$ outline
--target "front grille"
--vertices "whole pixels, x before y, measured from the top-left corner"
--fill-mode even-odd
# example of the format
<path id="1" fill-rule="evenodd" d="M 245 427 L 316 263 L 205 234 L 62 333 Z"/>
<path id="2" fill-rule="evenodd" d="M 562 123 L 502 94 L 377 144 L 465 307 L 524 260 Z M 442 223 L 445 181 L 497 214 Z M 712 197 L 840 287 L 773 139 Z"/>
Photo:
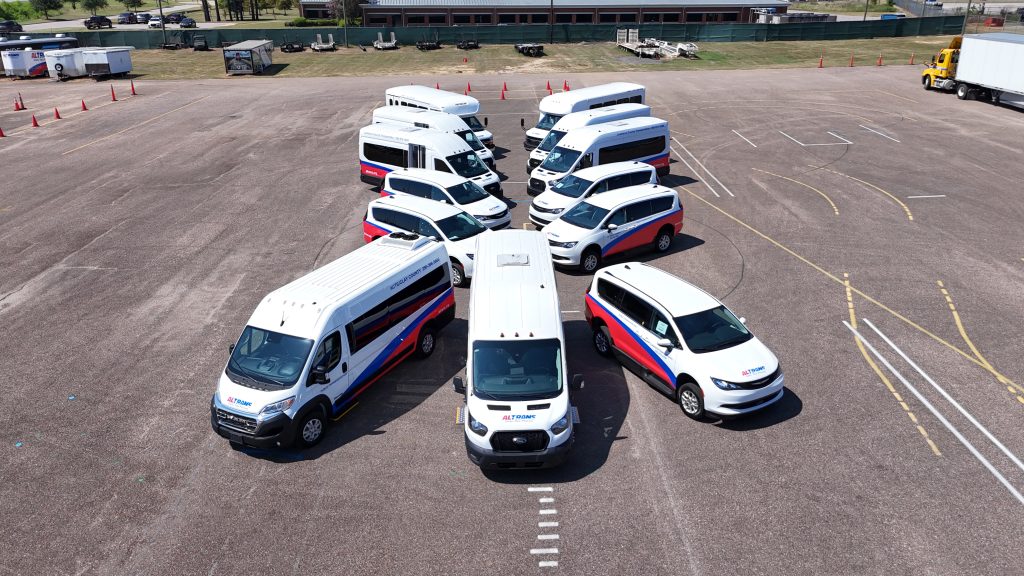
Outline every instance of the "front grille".
<path id="1" fill-rule="evenodd" d="M 541 143 L 541 139 L 533 137 L 527 136 L 525 139 L 524 146 L 528 149 L 533 149 L 537 147 Z"/>
<path id="2" fill-rule="evenodd" d="M 550 209 L 542 207 L 535 203 L 533 203 L 532 206 L 536 211 L 540 213 L 551 214 L 555 214 L 561 211 L 557 209 Z"/>
<path id="3" fill-rule="evenodd" d="M 484 186 L 485 192 L 486 190 L 489 194 L 496 195 L 500 195 L 501 189 L 500 183 L 493 183 L 488 185 Z"/>
<path id="4" fill-rule="evenodd" d="M 545 431 L 539 430 L 534 430 L 530 431 L 508 432 L 494 432 L 491 438 L 491 445 L 495 452 L 537 452 L 546 449 L 549 439 L 548 435 Z M 525 442 L 515 443 L 516 438 L 525 439 Z"/>
<path id="5" fill-rule="evenodd" d="M 528 160 L 529 171 L 530 169 L 531 171 L 541 164 L 543 160 L 538 160 L 532 158 Z"/>
<path id="6" fill-rule="evenodd" d="M 545 182 L 539 179 L 535 178 L 531 178 L 529 181 L 529 188 L 543 191 L 546 187 Z"/>
<path id="7" fill-rule="evenodd" d="M 770 384 L 776 380 L 781 372 L 778 368 L 768 376 L 764 378 L 749 382 L 741 383 L 734 383 L 744 389 L 757 389 L 762 388 Z"/>
<path id="8" fill-rule="evenodd" d="M 508 209 L 504 210 L 491 216 L 490 215 L 490 219 L 495 220 L 499 220 L 505 218 L 508 214 Z"/>
<path id="9" fill-rule="evenodd" d="M 255 419 L 243 416 L 217 408 L 216 410 L 218 421 L 221 425 L 246 433 L 251 434 L 255 433 L 257 426 L 257 422 Z"/>

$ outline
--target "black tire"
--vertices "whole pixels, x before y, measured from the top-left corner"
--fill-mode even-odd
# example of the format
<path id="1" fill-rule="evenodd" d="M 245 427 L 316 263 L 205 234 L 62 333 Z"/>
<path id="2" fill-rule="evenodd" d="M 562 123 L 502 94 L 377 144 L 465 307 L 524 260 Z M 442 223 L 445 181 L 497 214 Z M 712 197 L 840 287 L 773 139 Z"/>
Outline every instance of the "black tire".
<path id="1" fill-rule="evenodd" d="M 678 388 L 677 396 L 677 400 L 683 412 L 689 417 L 695 420 L 702 420 L 705 414 L 702 395 L 698 386 L 692 382 L 686 382 Z"/>
<path id="2" fill-rule="evenodd" d="M 466 285 L 466 279 L 463 266 L 454 260 L 451 263 L 451 274 L 452 284 L 457 287 L 462 287 Z"/>
<path id="3" fill-rule="evenodd" d="M 660 229 L 653 242 L 655 252 L 660 253 L 665 253 L 671 248 L 673 237 L 672 228 L 667 226 Z"/>
<path id="4" fill-rule="evenodd" d="M 436 347 L 436 334 L 432 326 L 426 325 L 420 331 L 417 339 L 415 353 L 416 357 L 423 359 L 427 358 L 432 355 Z"/>
<path id="5" fill-rule="evenodd" d="M 597 353 L 603 357 L 610 357 L 612 354 L 612 341 L 606 326 L 601 325 L 596 327 L 593 331 L 592 342 Z"/>
<path id="6" fill-rule="evenodd" d="M 967 100 L 970 95 L 970 87 L 966 84 L 959 84 L 956 89 L 956 95 L 958 99 L 963 100 Z"/>
<path id="7" fill-rule="evenodd" d="M 296 430 L 296 441 L 297 445 L 303 448 L 309 448 L 314 446 L 321 441 L 325 433 L 327 425 L 327 421 L 322 408 L 318 406 L 311 409 L 301 420 Z"/>
<path id="8" fill-rule="evenodd" d="M 927 91 L 931 90 L 933 86 L 932 83 L 932 77 L 930 76 L 923 76 L 922 79 L 922 83 L 925 90 Z"/>
<path id="9" fill-rule="evenodd" d="M 580 271 L 587 273 L 594 273 L 601 265 L 601 254 L 599 249 L 592 246 L 583 251 L 580 260 L 579 267 Z"/>

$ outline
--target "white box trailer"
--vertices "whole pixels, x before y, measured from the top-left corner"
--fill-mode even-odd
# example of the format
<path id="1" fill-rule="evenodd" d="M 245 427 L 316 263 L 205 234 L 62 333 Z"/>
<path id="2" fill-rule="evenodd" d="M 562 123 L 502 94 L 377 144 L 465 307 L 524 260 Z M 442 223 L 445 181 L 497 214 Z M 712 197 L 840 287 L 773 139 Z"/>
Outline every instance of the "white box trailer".
<path id="1" fill-rule="evenodd" d="M 269 40 L 249 40 L 224 48 L 223 53 L 226 73 L 230 75 L 249 74 L 259 74 L 272 65 L 273 42 Z"/>
<path id="2" fill-rule="evenodd" d="M 45 58 L 49 75 L 52 79 L 59 80 L 87 76 L 84 60 L 84 48 L 73 48 L 75 49 L 52 50 L 45 52 Z"/>
<path id="3" fill-rule="evenodd" d="M 132 71 L 132 64 L 130 52 L 134 47 L 124 46 L 120 47 L 94 48 L 83 51 L 83 58 L 86 71 L 89 76 L 96 78 L 118 75 L 124 75 Z"/>
<path id="4" fill-rule="evenodd" d="M 0 58 L 2 61 L 5 75 L 9 77 L 25 78 L 32 77 L 45 76 L 47 72 L 47 67 L 44 52 L 40 50 L 25 49 L 21 50 L 9 50 L 0 52 Z"/>
<path id="5" fill-rule="evenodd" d="M 994 100 L 998 101 L 1004 92 L 1020 95 L 1024 95 L 1024 35 L 1005 33 L 965 35 L 961 45 L 955 80 L 972 91 L 982 87 L 990 92 Z"/>

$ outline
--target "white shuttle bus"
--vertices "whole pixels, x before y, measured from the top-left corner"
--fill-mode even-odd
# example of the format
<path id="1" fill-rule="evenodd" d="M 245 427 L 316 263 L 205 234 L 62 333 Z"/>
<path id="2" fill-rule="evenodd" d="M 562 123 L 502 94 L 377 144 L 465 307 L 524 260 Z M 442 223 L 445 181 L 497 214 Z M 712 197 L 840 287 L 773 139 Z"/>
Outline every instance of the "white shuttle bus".
<path id="1" fill-rule="evenodd" d="M 230 355 L 211 401 L 211 423 L 214 431 L 235 444 L 265 448 L 284 447 L 296 443 L 305 448 L 320 442 L 329 421 L 352 405 L 353 401 L 377 379 L 410 355 L 428 357 L 435 349 L 437 334 L 455 315 L 455 299 L 451 283 L 450 260 L 443 244 L 413 234 L 394 234 L 364 246 L 268 294 L 257 306 L 236 343 L 230 347 Z"/>
<path id="2" fill-rule="evenodd" d="M 615 162 L 638 161 L 655 166 L 659 178 L 667 175 L 670 169 L 669 126 L 667 121 L 652 117 L 641 117 L 606 123 L 575 129 L 568 133 L 531 174 L 527 186 L 529 195 L 535 196 L 544 192 L 556 181 L 577 170 Z"/>
<path id="3" fill-rule="evenodd" d="M 385 93 L 385 106 L 404 106 L 445 112 L 459 116 L 484 144 L 489 148 L 494 148 L 493 136 L 486 128 L 487 118 L 481 123 L 477 116 L 480 112 L 480 105 L 478 100 L 468 95 L 464 95 L 420 85 L 409 85 L 390 88 Z"/>
<path id="4" fill-rule="evenodd" d="M 359 141 L 360 178 L 364 182 L 377 186 L 381 184 L 388 173 L 400 168 L 421 168 L 456 174 L 474 182 L 492 195 L 499 196 L 503 194 L 499 178 L 473 150 L 465 140 L 453 134 L 420 128 L 387 124 L 372 124 L 360 130 Z"/>
<path id="5" fill-rule="evenodd" d="M 549 153 L 571 129 L 636 117 L 651 117 L 651 110 L 649 106 L 642 104 L 622 104 L 596 109 L 570 113 L 558 120 L 538 147 L 531 151 L 528 161 L 527 173 L 531 171 L 542 163 Z"/>
<path id="6" fill-rule="evenodd" d="M 533 150 L 543 141 L 547 134 L 562 117 L 570 113 L 628 103 L 645 104 L 645 87 L 635 83 L 615 82 L 549 95 L 542 99 L 539 105 L 539 116 L 537 124 L 526 132 L 524 147 L 528 150 Z M 525 130 L 525 119 L 521 119 L 521 124 Z"/>
<path id="7" fill-rule="evenodd" d="M 466 380 L 454 379 L 455 390 L 465 395 L 464 431 L 468 459 L 483 468 L 535 468 L 556 466 L 564 462 L 574 439 L 573 415 L 569 389 L 582 387 L 582 376 L 574 376 L 570 385 L 568 378 L 564 336 L 553 267 L 546 238 L 539 231 L 507 230 L 479 236 L 474 281 L 471 285 Z"/>
<path id="8" fill-rule="evenodd" d="M 468 127 L 462 119 L 455 115 L 444 112 L 400 106 L 384 106 L 374 109 L 372 117 L 373 124 L 380 123 L 424 128 L 454 134 L 464 139 L 481 159 L 494 171 L 495 163 L 493 154 Z"/>

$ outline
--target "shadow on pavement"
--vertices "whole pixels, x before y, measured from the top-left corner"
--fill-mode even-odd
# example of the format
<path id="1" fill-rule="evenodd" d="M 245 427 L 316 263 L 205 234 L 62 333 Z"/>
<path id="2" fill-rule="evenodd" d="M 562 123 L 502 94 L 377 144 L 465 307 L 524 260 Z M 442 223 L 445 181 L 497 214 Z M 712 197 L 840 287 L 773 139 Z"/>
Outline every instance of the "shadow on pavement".
<path id="1" fill-rule="evenodd" d="M 803 401 L 791 389 L 784 387 L 784 393 L 782 398 L 767 408 L 746 416 L 734 419 L 724 419 L 719 421 L 716 427 L 728 430 L 741 432 L 766 428 L 779 424 L 795 417 L 802 412 Z"/>

